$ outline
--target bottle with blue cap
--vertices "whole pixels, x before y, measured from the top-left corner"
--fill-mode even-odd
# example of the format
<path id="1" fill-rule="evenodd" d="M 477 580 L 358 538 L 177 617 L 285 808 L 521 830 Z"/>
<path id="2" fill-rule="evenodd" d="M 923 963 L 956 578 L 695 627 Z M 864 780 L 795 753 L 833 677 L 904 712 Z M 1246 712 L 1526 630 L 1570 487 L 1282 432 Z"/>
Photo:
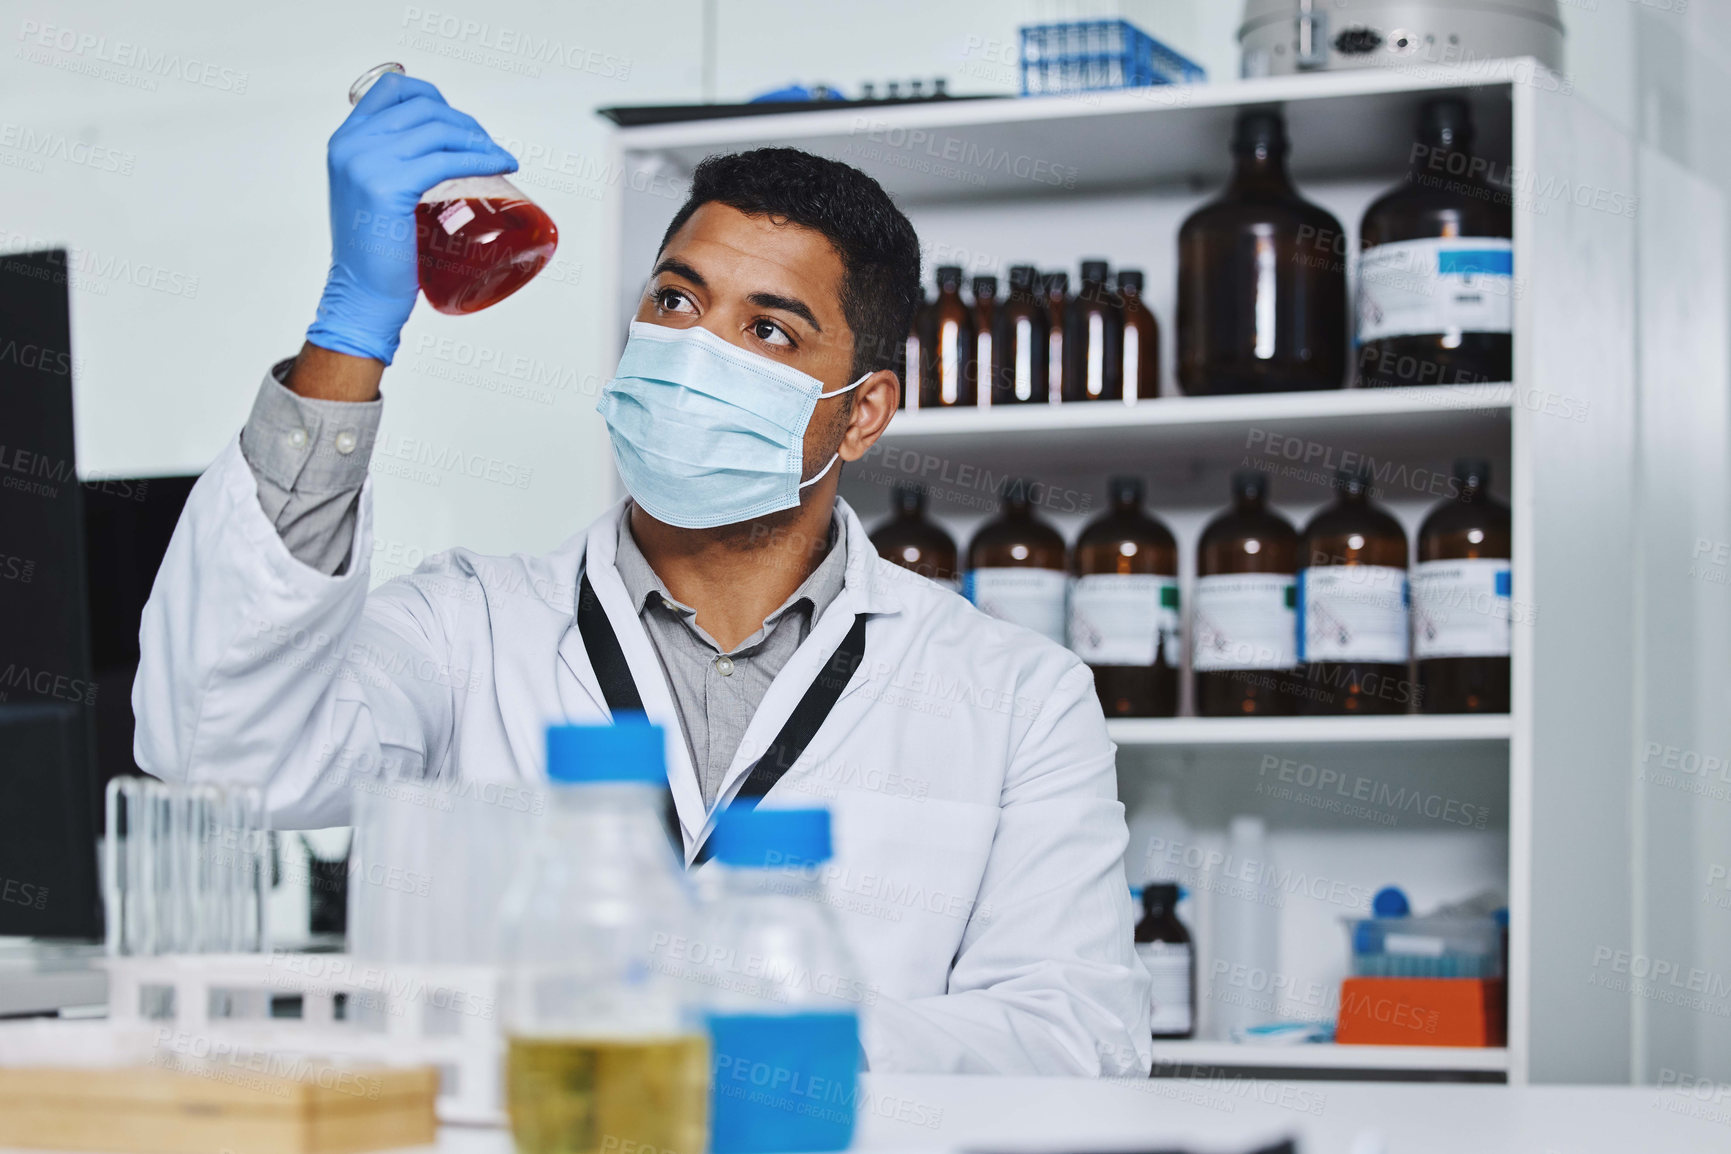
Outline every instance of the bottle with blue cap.
<path id="1" fill-rule="evenodd" d="M 711 1154 L 768 1154 L 846 1149 L 852 1138 L 860 1056 L 858 1008 L 875 1001 L 876 992 L 853 963 L 827 901 L 821 874 L 832 853 L 828 811 L 748 808 L 735 805 L 720 812 L 714 834 L 714 859 L 722 868 L 720 891 L 708 908 L 703 936 L 708 952 L 704 982 L 712 988 L 709 1019 L 713 1070 Z"/>
<path id="2" fill-rule="evenodd" d="M 682 867 L 669 844 L 661 814 L 666 785 L 663 730 L 637 715 L 610 726 L 560 726 L 548 731 L 549 806 L 502 906 L 506 966 L 500 1013 L 507 1036 L 506 1101 L 519 1154 L 599 1154 L 604 1150 L 632 1148 L 678 1154 L 703 1154 L 707 1129 L 709 1060 L 700 999 L 675 962 L 690 940 L 695 912 Z"/>

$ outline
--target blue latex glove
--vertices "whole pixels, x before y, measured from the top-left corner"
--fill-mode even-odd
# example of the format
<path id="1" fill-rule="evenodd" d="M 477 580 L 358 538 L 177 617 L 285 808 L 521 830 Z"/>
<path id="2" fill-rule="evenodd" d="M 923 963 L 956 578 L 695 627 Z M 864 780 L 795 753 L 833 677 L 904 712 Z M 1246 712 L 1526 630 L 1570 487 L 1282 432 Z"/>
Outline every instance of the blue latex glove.
<path id="1" fill-rule="evenodd" d="M 415 206 L 425 192 L 446 179 L 515 172 L 518 162 L 495 143 L 474 119 L 449 107 L 434 85 L 391 72 L 381 77 L 365 94 L 328 142 L 328 167 L 332 263 L 315 321 L 306 333 L 308 342 L 341 353 L 391 362 L 418 294 Z"/>

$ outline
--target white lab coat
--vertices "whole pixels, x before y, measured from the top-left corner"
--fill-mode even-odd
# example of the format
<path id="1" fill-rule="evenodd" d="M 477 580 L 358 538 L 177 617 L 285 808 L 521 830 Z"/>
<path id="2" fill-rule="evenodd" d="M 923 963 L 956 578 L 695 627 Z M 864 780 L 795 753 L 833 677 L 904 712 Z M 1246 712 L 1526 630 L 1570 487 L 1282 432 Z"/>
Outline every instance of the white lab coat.
<path id="1" fill-rule="evenodd" d="M 838 504 L 849 556 L 844 588 L 768 690 L 723 784 L 729 797 L 862 611 L 869 614 L 865 658 L 806 752 L 762 804 L 830 807 L 836 855 L 822 876 L 870 995 L 861 1026 L 869 1066 L 875 1071 L 1120 1074 L 1145 1072 L 1151 1063 L 1149 981 L 1132 948 L 1132 914 L 1122 861 L 1128 833 L 1115 787 L 1114 755 L 1088 669 L 1066 650 L 1022 628 L 988 618 L 954 593 L 879 559 L 857 515 Z M 142 616 L 140 666 L 133 692 L 137 763 L 163 779 L 257 783 L 278 826 L 318 827 L 347 821 L 349 769 L 384 763 L 418 776 L 505 782 L 544 781 L 544 728 L 552 721 L 605 721 L 608 711 L 574 618 L 574 593 L 583 564 L 620 641 L 651 719 L 669 728 L 669 782 L 689 848 L 708 821 L 669 688 L 613 563 L 621 504 L 546 556 L 490 557 L 455 548 L 368 593 L 373 532 L 370 484 L 363 490 L 348 572 L 330 578 L 293 558 L 264 514 L 237 437 L 194 486 Z"/>

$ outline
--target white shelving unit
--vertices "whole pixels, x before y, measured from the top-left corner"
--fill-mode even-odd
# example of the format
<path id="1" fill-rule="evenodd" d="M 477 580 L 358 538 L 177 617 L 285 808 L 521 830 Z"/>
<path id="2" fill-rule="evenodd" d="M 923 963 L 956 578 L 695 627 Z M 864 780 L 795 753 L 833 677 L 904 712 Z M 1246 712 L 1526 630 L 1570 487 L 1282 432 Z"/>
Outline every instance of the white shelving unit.
<path id="1" fill-rule="evenodd" d="M 1099 509 L 1108 475 L 1137 472 L 1149 480 L 1149 506 L 1178 536 L 1185 604 L 1201 525 L 1227 503 L 1227 475 L 1250 464 L 1273 472 L 1273 504 L 1299 525 L 1329 497 L 1328 476 L 1348 451 L 1390 470 L 1381 498 L 1413 536 L 1459 454 L 1485 455 L 1514 516 L 1513 600 L 1527 612 L 1514 634 L 1512 711 L 1506 716 L 1112 721 L 1122 794 L 1131 805 L 1157 780 L 1171 783 L 1199 844 L 1217 847 L 1231 813 L 1262 812 L 1276 860 L 1305 875 L 1350 881 L 1364 893 L 1397 881 L 1421 908 L 1493 885 L 1508 893 L 1510 914 L 1509 1044 L 1504 1050 L 1315 1046 L 1269 1049 L 1202 1041 L 1161 1045 L 1162 1062 L 1372 1076 L 1507 1078 L 1511 1082 L 1623 1082 L 1635 1063 L 1636 1000 L 1595 985 L 1595 958 L 1637 944 L 1630 808 L 1637 686 L 1634 558 L 1637 395 L 1645 386 L 1637 362 L 1639 269 L 1657 271 L 1691 252 L 1691 231 L 1623 211 L 1646 171 L 1629 140 L 1530 60 L 1399 72 L 1357 71 L 1068 98 L 952 102 L 888 110 L 827 110 L 617 131 L 614 249 L 603 272 L 618 287 L 612 332 L 623 333 L 687 174 L 707 154 L 783 144 L 838 158 L 866 171 L 895 196 L 920 232 L 927 269 L 945 263 L 1002 277 L 1013 262 L 1073 270 L 1084 256 L 1146 271 L 1146 297 L 1162 328 L 1164 393 L 1152 402 L 899 414 L 874 452 L 844 472 L 843 494 L 869 522 L 883 516 L 894 481 L 917 478 L 929 485 L 934 514 L 962 543 L 990 515 L 1005 475 L 1030 475 L 1072 498 L 1048 512 L 1069 540 Z M 1363 208 L 1405 173 L 1412 120 L 1423 98 L 1447 92 L 1470 100 L 1478 128 L 1477 152 L 1516 173 L 1514 382 L 1471 386 L 1209 398 L 1173 396 L 1171 335 L 1177 225 L 1225 181 L 1232 119 L 1243 106 L 1280 106 L 1287 120 L 1295 183 L 1345 225 L 1350 269 Z M 1282 910 L 1282 968 L 1318 988 L 1337 987 L 1346 963 L 1345 906 L 1301 899 Z M 1305 781 L 1368 778 L 1390 802 L 1368 815 L 1305 793 Z M 1726 455 L 1726 429 L 1698 434 L 1670 469 Z M 1689 562 L 1686 520 L 1665 529 L 1679 567 Z M 1724 390 L 1722 356 L 1717 371 L 1694 391 Z M 1206 903 L 1192 928 L 1207 942 Z"/>

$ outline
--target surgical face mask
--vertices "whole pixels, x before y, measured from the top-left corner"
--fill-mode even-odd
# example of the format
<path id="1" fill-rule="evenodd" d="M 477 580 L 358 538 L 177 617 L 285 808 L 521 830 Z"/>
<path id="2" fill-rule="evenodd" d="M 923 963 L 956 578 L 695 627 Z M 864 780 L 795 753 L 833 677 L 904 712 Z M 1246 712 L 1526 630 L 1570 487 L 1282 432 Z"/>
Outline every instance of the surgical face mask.
<path id="1" fill-rule="evenodd" d="M 679 329 L 633 321 L 617 373 L 604 389 L 596 409 L 607 423 L 617 467 L 628 493 L 647 513 L 666 524 L 695 529 L 739 523 L 797 506 L 800 490 L 820 480 L 836 464 L 837 452 L 816 476 L 802 482 L 804 434 L 818 399 L 847 393 L 872 374 L 828 394 L 816 378 L 725 341 L 699 326 Z"/>

